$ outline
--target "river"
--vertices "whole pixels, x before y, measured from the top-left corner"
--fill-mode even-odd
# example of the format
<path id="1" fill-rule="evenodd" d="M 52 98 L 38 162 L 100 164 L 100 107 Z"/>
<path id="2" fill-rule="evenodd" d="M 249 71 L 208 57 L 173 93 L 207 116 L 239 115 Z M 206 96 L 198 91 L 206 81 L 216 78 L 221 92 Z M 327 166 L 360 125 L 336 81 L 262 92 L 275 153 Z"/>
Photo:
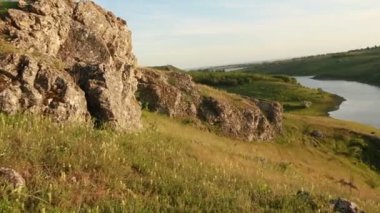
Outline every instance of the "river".
<path id="1" fill-rule="evenodd" d="M 312 88 L 320 88 L 326 91 L 331 93 L 336 94 L 346 99 L 340 106 L 338 110 L 330 112 L 329 115 L 334 118 L 345 120 L 353 121 L 374 126 L 375 127 L 380 129 L 380 87 L 373 86 L 366 84 L 356 82 L 340 80 L 316 80 L 309 76 L 304 76 L 302 77 L 296 77 L 297 81 L 304 86 Z"/>

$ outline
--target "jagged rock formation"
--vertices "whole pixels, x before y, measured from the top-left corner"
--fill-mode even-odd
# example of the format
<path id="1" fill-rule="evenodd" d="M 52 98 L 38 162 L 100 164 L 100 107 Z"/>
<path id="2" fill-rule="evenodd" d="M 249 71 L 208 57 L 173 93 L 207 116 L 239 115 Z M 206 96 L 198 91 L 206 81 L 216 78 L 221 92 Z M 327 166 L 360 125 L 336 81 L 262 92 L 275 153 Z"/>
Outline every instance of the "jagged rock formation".
<path id="1" fill-rule="evenodd" d="M 233 100 L 231 101 L 212 96 L 208 97 L 207 96 L 203 98 L 199 108 L 198 117 L 210 124 L 218 127 L 223 134 L 236 138 L 250 141 L 259 139 L 262 140 L 267 140 L 272 138 L 275 134 L 275 130 L 258 106 L 253 102 L 241 100 L 240 103 L 233 103 Z"/>
<path id="2" fill-rule="evenodd" d="M 268 120 L 272 125 L 276 132 L 282 132 L 283 114 L 283 109 L 282 105 L 278 102 L 274 102 L 265 100 L 251 99 L 253 98 L 249 99 L 254 102 L 260 109 L 265 115 Z"/>
<path id="3" fill-rule="evenodd" d="M 9 9 L 7 16 L 0 21 L 0 34 L 2 39 L 17 47 L 17 49 L 0 50 L 0 111 L 7 113 L 27 112 L 48 114 L 59 120 L 87 120 L 90 114 L 100 125 L 105 123 L 118 129 L 133 130 L 140 127 L 140 107 L 134 96 L 137 86 L 135 75 L 136 58 L 132 53 L 131 34 L 127 28 L 125 21 L 104 10 L 92 2 L 86 1 L 75 2 L 70 0 L 31 0 L 19 2 L 19 9 Z"/>
<path id="4" fill-rule="evenodd" d="M 27 55 L 18 54 L 12 53 L 13 54 L 0 55 L 0 111 L 9 114 L 15 114 L 19 112 L 28 112 L 38 114 L 48 115 L 58 121 L 73 120 L 85 121 L 88 117 L 85 95 L 72 80 L 69 74 L 61 71 L 53 67 L 47 63 L 40 63 L 35 59 Z"/>
<path id="5" fill-rule="evenodd" d="M 174 71 L 162 71 L 150 68 L 139 69 L 138 100 L 150 110 L 166 114 L 172 117 L 187 117 L 199 120 L 224 135 L 244 140 L 250 141 L 259 139 L 264 140 L 270 139 L 282 129 L 282 106 L 276 102 L 270 102 L 246 98 L 222 92 L 205 86 L 197 85 L 193 82 L 190 76 L 185 73 Z"/>

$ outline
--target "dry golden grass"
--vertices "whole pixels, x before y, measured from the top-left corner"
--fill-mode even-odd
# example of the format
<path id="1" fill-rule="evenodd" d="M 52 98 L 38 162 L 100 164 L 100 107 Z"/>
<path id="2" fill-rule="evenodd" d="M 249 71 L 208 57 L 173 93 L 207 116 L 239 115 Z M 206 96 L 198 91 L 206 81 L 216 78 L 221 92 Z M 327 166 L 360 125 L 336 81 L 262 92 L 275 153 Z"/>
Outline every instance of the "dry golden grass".
<path id="1" fill-rule="evenodd" d="M 285 115 L 290 119 L 296 120 L 300 122 L 307 123 L 311 125 L 321 126 L 323 127 L 337 129 L 343 129 L 352 130 L 356 132 L 364 134 L 368 134 L 380 136 L 380 130 L 371 126 L 354 122 L 340 120 L 329 117 L 315 116 L 302 115 L 290 114 Z"/>
<path id="2" fill-rule="evenodd" d="M 288 114 L 286 117 L 286 123 L 298 123 L 296 127 L 299 135 L 293 139 L 286 135 L 281 137 L 292 140 L 285 144 L 269 143 L 248 143 L 236 141 L 216 136 L 210 133 L 200 133 L 192 127 L 186 127 L 168 120 L 157 117 L 164 125 L 159 125 L 159 131 L 172 136 L 190 141 L 192 141 L 191 147 L 187 147 L 187 154 L 206 164 L 211 164 L 221 168 L 227 172 L 238 175 L 257 184 L 266 184 L 275 188 L 280 192 L 290 193 L 302 189 L 317 194 L 323 194 L 329 197 L 346 197 L 372 209 L 380 208 L 378 204 L 380 201 L 380 189 L 370 187 L 367 182 L 370 178 L 379 181 L 379 174 L 362 164 L 355 162 L 343 156 L 339 156 L 329 150 L 322 147 L 318 148 L 308 144 L 312 139 L 306 136 L 299 134 L 301 130 L 303 122 L 316 128 L 321 127 L 332 130 L 344 127 L 351 131 L 363 133 L 368 133 L 377 130 L 362 125 L 345 122 L 323 117 L 306 117 Z M 353 183 L 358 189 L 353 189 L 346 185 L 340 183 L 342 180 Z"/>
<path id="3" fill-rule="evenodd" d="M 375 212 L 380 209 L 379 173 L 371 169 L 365 164 L 350 157 L 339 155 L 322 143 L 315 147 L 314 139 L 304 133 L 305 123 L 293 115 L 286 115 L 284 134 L 273 142 L 265 143 L 249 143 L 225 138 L 199 129 L 182 121 L 155 114 L 144 112 L 143 118 L 145 130 L 137 134 L 129 134 L 119 133 L 108 130 L 94 130 L 89 127 L 74 124 L 58 125 L 46 120 L 29 116 L 0 116 L 0 165 L 10 167 L 22 172 L 27 181 L 28 188 L 20 194 L 4 191 L 0 192 L 0 211 L 18 209 L 24 211 L 70 211 L 87 210 L 112 211 L 164 211 L 173 210 L 202 211 L 261 212 L 265 211 L 300 212 L 311 211 L 312 207 L 309 202 L 294 195 L 300 190 L 308 191 L 321 210 L 329 210 L 328 202 L 330 198 L 344 197 L 357 202 L 369 212 Z M 333 122 L 311 124 L 307 124 L 315 127 L 336 128 L 328 125 L 338 125 Z M 358 189 L 351 189 L 346 185 L 338 184 L 343 181 L 353 183 Z"/>

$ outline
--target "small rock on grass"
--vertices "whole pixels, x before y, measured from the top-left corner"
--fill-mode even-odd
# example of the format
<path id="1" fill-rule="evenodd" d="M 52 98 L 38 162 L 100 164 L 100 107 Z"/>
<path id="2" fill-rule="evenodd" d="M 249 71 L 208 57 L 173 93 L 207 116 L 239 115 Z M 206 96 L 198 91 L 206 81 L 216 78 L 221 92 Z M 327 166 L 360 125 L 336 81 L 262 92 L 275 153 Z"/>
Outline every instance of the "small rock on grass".
<path id="1" fill-rule="evenodd" d="M 0 178 L 13 185 L 13 187 L 17 189 L 24 188 L 25 186 L 25 180 L 19 173 L 12 169 L 3 167 L 0 167 Z"/>

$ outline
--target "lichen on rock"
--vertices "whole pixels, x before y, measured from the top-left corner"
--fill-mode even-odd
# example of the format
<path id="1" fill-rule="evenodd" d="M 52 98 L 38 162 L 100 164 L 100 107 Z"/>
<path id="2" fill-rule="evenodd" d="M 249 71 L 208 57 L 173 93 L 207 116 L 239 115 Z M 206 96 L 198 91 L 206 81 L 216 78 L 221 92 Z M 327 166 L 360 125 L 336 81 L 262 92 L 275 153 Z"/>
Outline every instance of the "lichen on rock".
<path id="1" fill-rule="evenodd" d="M 86 101 L 84 94 L 72 80 L 71 76 L 67 72 L 62 72 L 47 64 L 42 63 L 27 55 L 19 54 L 9 54 L 5 55 L 0 55 L 0 76 L 1 80 L 0 97 L 0 112 L 11 114 L 15 114 L 21 112 L 27 112 L 37 114 L 48 115 L 58 121 L 64 121 L 68 120 L 77 121 L 86 121 L 88 117 Z"/>
<path id="2" fill-rule="evenodd" d="M 0 23 L 0 34 L 7 42 L 17 47 L 18 53 L 1 53 L 0 64 L 0 89 L 0 111 L 11 114 L 26 111 L 38 114 L 48 114 L 59 120 L 87 120 L 89 115 L 96 120 L 97 124 L 108 124 L 118 129 L 130 131 L 140 128 L 140 107 L 134 96 L 137 86 L 135 75 L 136 59 L 132 52 L 131 32 L 127 28 L 126 22 L 92 2 L 88 1 L 75 2 L 70 0 L 57 1 L 53 0 L 31 0 L 19 2 L 19 9 L 9 9 L 7 15 Z M 59 61 L 59 68 L 48 61 Z"/>

